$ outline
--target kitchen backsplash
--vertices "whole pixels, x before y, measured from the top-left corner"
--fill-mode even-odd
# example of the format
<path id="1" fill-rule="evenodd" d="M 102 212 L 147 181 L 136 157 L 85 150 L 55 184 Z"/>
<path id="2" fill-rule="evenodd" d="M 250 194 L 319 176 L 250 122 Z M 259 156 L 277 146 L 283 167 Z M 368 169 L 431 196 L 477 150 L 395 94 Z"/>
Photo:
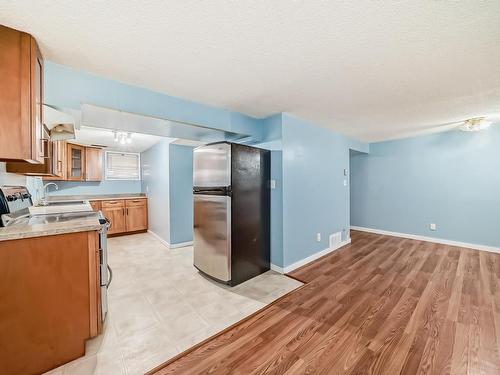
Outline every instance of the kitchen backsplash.
<path id="1" fill-rule="evenodd" d="M 53 181 L 59 186 L 58 190 L 54 190 L 54 187 L 50 187 L 49 195 L 94 195 L 105 194 L 128 193 L 141 193 L 141 181 L 128 181 L 104 180 L 97 182 L 60 181 Z"/>

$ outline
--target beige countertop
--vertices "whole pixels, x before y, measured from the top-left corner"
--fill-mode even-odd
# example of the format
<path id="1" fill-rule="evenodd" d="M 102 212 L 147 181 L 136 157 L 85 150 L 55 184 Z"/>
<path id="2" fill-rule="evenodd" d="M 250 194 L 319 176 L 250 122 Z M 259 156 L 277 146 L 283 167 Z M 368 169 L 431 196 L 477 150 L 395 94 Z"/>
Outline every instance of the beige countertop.
<path id="1" fill-rule="evenodd" d="M 101 200 L 124 199 L 136 199 L 140 198 L 147 199 L 146 195 L 142 193 L 126 193 L 122 194 L 111 194 L 89 195 L 53 195 L 48 197 L 48 201 L 72 201 L 85 200 L 94 201 Z"/>
<path id="2" fill-rule="evenodd" d="M 84 217 L 79 217 L 78 215 L 74 218 L 65 221 L 57 222 L 13 225 L 0 228 L 0 241 L 46 236 L 78 232 L 98 230 L 101 228 L 97 214 L 97 213 Z"/>

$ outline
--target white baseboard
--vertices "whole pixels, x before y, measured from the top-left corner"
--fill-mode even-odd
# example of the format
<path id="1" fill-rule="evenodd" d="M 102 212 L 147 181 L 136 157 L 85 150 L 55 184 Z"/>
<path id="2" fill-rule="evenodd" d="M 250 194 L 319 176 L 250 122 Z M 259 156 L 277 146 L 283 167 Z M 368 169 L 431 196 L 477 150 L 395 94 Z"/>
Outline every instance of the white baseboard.
<path id="1" fill-rule="evenodd" d="M 188 246 L 192 245 L 193 243 L 192 241 L 188 242 L 179 243 L 175 244 L 171 244 L 166 241 L 157 234 L 154 232 L 150 230 L 146 231 L 152 235 L 164 245 L 169 248 L 172 249 Z"/>
<path id="2" fill-rule="evenodd" d="M 500 253 L 500 247 L 495 247 L 483 245 L 467 243 L 430 237 L 411 234 L 396 232 L 382 230 L 355 226 L 351 226 L 350 229 L 371 233 L 391 236 L 404 238 L 423 241 L 459 247 L 491 252 Z"/>
<path id="3" fill-rule="evenodd" d="M 169 248 L 170 248 L 170 244 L 162 238 L 159 235 L 152 231 L 148 229 L 148 231 L 147 232 L 152 235 L 159 241 L 164 245 Z"/>
<path id="4" fill-rule="evenodd" d="M 320 251 L 310 256 L 296 262 L 286 267 L 282 267 L 275 265 L 271 263 L 271 269 L 279 273 L 285 274 L 290 272 L 309 263 L 330 253 L 341 248 L 342 247 L 351 243 L 351 239 L 350 238 L 345 241 L 340 242 L 336 247 L 332 248 L 328 248 Z"/>
<path id="5" fill-rule="evenodd" d="M 279 273 L 284 274 L 284 270 L 283 267 L 281 267 L 271 263 L 270 266 L 271 270 L 272 270 Z"/>
<path id="6" fill-rule="evenodd" d="M 192 246 L 193 245 L 193 241 L 188 241 L 190 242 L 185 242 L 173 244 L 170 244 L 170 248 L 175 249 L 175 248 L 179 248 L 188 246 Z"/>

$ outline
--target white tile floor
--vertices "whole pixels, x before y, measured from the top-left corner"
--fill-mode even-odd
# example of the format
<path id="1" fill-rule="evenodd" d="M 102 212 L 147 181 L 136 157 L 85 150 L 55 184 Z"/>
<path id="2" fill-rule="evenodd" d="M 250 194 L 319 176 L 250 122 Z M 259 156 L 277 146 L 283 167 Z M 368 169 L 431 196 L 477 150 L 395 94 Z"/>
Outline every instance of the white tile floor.
<path id="1" fill-rule="evenodd" d="M 142 374 L 197 343 L 207 338 L 256 311 L 283 295 L 300 286 L 300 282 L 271 271 L 232 288 L 214 282 L 202 276 L 192 265 L 193 253 L 192 247 L 168 249 L 149 233 L 112 238 L 108 239 L 109 263 L 113 270 L 113 280 L 109 290 L 109 312 L 103 334 L 87 343 L 85 356 L 50 372 L 51 375 L 123 374 L 128 375 Z"/>

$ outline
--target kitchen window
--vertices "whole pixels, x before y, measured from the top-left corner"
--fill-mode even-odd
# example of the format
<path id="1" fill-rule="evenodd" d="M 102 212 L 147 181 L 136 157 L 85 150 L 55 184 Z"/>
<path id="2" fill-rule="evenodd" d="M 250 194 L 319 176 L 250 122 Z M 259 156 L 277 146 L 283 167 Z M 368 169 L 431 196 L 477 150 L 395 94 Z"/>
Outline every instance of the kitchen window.
<path id="1" fill-rule="evenodd" d="M 110 151 L 106 151 L 105 156 L 105 180 L 141 180 L 140 163 L 140 153 L 130 153 Z"/>

